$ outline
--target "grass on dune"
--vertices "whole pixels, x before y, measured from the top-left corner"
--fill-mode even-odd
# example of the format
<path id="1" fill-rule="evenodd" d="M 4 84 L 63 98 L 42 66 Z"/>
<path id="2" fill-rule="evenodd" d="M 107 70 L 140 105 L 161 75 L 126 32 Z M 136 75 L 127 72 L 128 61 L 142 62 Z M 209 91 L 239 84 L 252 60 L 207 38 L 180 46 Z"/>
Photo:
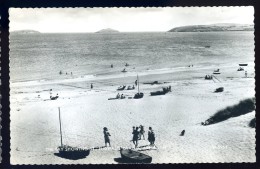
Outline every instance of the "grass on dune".
<path id="1" fill-rule="evenodd" d="M 202 122 L 202 125 L 207 125 L 214 124 L 220 122 L 221 122 L 228 119 L 232 117 L 236 117 L 253 111 L 255 110 L 255 98 L 249 98 L 244 100 L 243 100 L 238 103 L 238 104 L 231 106 L 229 106 L 224 109 L 220 110 L 204 122 Z"/>

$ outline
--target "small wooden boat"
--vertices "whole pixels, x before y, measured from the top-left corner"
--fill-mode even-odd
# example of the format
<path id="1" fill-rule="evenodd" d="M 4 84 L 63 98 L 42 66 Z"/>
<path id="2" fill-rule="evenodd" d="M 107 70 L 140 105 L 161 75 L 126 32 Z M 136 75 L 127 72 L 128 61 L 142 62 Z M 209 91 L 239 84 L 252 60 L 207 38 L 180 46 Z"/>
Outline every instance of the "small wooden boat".
<path id="1" fill-rule="evenodd" d="M 222 74 L 219 72 L 213 72 L 213 74 Z"/>
<path id="2" fill-rule="evenodd" d="M 145 154 L 141 153 L 140 152 L 129 149 L 124 149 L 120 148 L 120 153 L 123 160 L 127 162 L 134 163 L 151 163 L 152 161 L 152 157 Z"/>
<path id="3" fill-rule="evenodd" d="M 164 95 L 167 93 L 163 91 L 156 91 L 154 92 L 150 92 L 151 96 Z"/>
<path id="4" fill-rule="evenodd" d="M 59 109 L 59 117 L 60 129 L 61 145 L 57 148 L 59 152 L 57 155 L 58 156 L 64 158 L 75 160 L 79 159 L 84 158 L 90 154 L 90 149 L 86 149 L 82 148 L 74 147 L 66 145 L 63 144 L 62 135 L 61 121 L 60 112 L 60 106 Z"/>
<path id="5" fill-rule="evenodd" d="M 134 90 L 136 88 L 134 86 L 130 87 L 132 86 L 128 86 L 127 90 Z"/>
<path id="6" fill-rule="evenodd" d="M 123 86 L 121 88 L 121 86 L 116 90 L 124 90 L 126 86 L 125 85 Z"/>
<path id="7" fill-rule="evenodd" d="M 137 79 L 138 91 L 139 92 L 134 95 L 134 99 L 138 99 L 143 98 L 144 94 L 145 93 L 140 92 L 139 89 L 139 78 L 137 74 Z"/>
<path id="8" fill-rule="evenodd" d="M 239 64 L 239 66 L 247 66 L 249 64 Z"/>
<path id="9" fill-rule="evenodd" d="M 144 94 L 140 92 L 141 93 L 137 93 L 134 95 L 134 99 L 138 99 L 143 98 Z"/>

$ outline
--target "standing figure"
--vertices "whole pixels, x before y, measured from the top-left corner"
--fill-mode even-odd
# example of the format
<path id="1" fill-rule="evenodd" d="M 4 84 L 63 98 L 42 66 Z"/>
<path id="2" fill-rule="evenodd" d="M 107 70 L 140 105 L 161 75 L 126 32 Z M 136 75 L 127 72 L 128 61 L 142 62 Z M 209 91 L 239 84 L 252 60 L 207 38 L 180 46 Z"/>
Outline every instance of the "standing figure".
<path id="1" fill-rule="evenodd" d="M 109 132 L 108 131 L 107 127 L 104 127 L 103 130 L 105 142 L 105 146 L 107 147 L 107 142 L 111 148 L 110 139 L 109 137 L 111 136 Z"/>
<path id="2" fill-rule="evenodd" d="M 135 84 L 137 87 L 137 81 L 136 79 Z"/>
<path id="3" fill-rule="evenodd" d="M 247 71 L 245 71 L 245 77 L 247 77 Z"/>
<path id="4" fill-rule="evenodd" d="M 145 134 L 144 126 L 140 125 L 140 131 L 139 135 L 139 139 L 140 141 L 143 135 L 143 140 L 145 140 L 144 132 Z"/>
<path id="5" fill-rule="evenodd" d="M 138 127 L 134 128 L 136 129 L 133 128 L 133 134 L 132 132 L 133 136 L 133 142 L 135 146 L 136 149 L 138 145 L 139 134 Z"/>
<path id="6" fill-rule="evenodd" d="M 91 83 L 91 89 L 93 89 L 93 83 Z"/>
<path id="7" fill-rule="evenodd" d="M 149 127 L 148 136 L 148 140 L 150 143 L 150 145 L 154 145 L 155 139 L 155 135 L 153 129 L 152 131 L 152 127 Z"/>

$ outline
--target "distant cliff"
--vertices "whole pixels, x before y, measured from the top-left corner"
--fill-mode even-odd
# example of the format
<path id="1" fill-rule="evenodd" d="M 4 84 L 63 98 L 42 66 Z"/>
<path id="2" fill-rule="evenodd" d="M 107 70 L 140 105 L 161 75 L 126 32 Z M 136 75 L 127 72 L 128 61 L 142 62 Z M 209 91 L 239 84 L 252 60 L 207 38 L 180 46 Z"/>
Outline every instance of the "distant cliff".
<path id="1" fill-rule="evenodd" d="M 105 29 L 103 29 L 99 31 L 95 32 L 98 33 L 108 34 L 111 33 L 119 33 L 119 31 L 109 28 Z"/>
<path id="2" fill-rule="evenodd" d="M 12 31 L 9 33 L 14 34 L 40 34 L 40 32 L 39 31 L 31 30 L 21 30 L 17 31 Z"/>
<path id="3" fill-rule="evenodd" d="M 223 24 L 219 24 L 203 25 L 195 25 L 187 26 L 177 27 L 170 30 L 167 32 L 206 32 L 223 31 L 254 31 L 254 25 L 244 24 L 235 24 L 221 23 Z"/>

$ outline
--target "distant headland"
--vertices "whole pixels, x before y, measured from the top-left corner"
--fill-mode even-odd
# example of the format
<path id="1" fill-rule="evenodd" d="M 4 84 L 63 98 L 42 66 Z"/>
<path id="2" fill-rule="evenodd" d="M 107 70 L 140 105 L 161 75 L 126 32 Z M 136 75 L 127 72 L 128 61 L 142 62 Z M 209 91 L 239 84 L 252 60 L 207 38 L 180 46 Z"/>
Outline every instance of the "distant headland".
<path id="1" fill-rule="evenodd" d="M 40 34 L 41 32 L 33 30 L 19 30 L 17 31 L 12 31 L 9 33 L 16 34 Z"/>
<path id="2" fill-rule="evenodd" d="M 178 27 L 172 29 L 167 32 L 209 32 L 226 31 L 254 31 L 254 25 L 245 24 L 241 24 L 225 23 L 221 23 L 219 24 L 201 25 L 194 25 Z"/>
<path id="3" fill-rule="evenodd" d="M 118 32 L 120 31 L 116 30 L 110 28 L 106 28 L 108 29 L 103 29 L 96 32 L 94 33 L 100 33 L 107 34 L 116 33 L 120 33 Z"/>

